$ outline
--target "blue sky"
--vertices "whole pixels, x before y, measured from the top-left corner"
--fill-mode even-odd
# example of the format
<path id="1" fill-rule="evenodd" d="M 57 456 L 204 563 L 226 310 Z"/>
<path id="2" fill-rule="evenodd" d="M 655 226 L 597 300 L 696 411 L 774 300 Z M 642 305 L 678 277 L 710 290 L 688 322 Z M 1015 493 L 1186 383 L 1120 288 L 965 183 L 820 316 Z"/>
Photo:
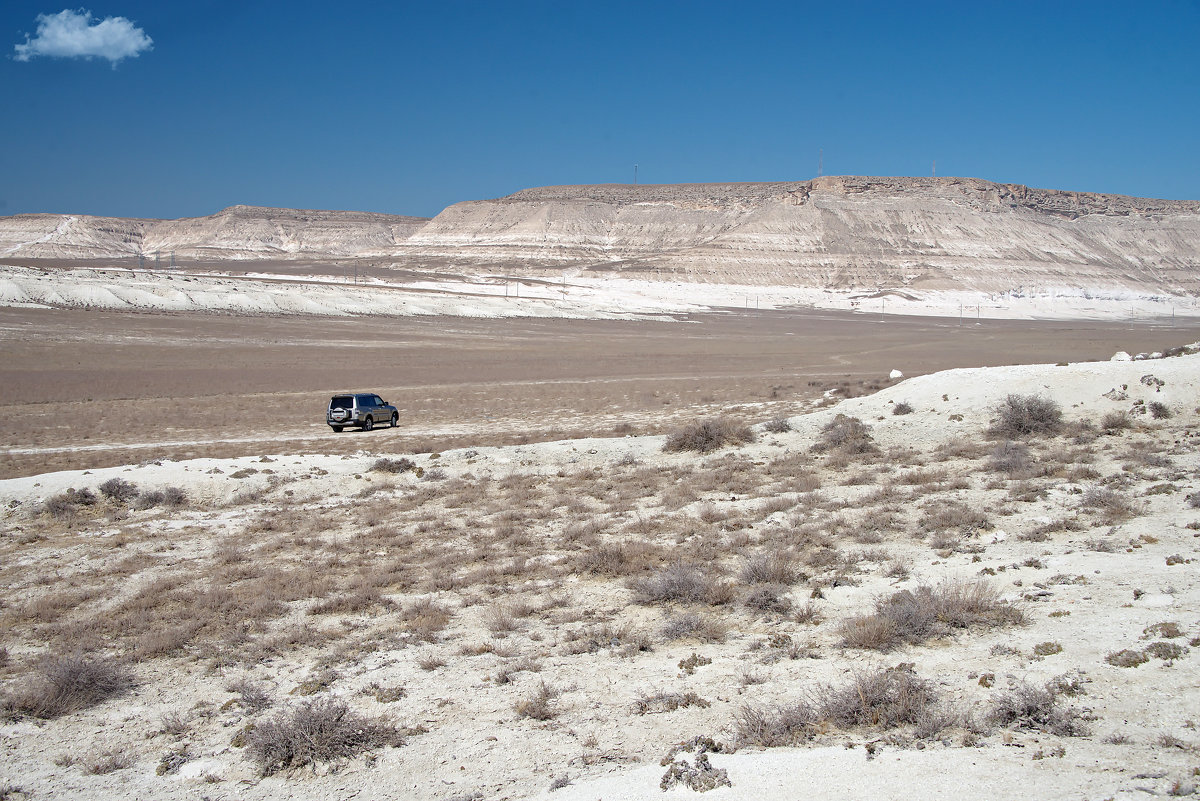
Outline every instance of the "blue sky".
<path id="1" fill-rule="evenodd" d="M 47 212 L 149 217 L 200 216 L 237 203 L 304 208 L 353 209 L 431 216 L 447 205 L 550 184 L 632 182 L 635 163 L 640 183 L 801 180 L 816 176 L 821 151 L 824 174 L 925 175 L 961 175 L 1042 187 L 1200 200 L 1200 1 L 1094 2 L 615 2 L 177 2 L 116 0 L 84 4 L 91 17 L 138 38 L 124 57 L 61 55 L 39 33 L 39 17 L 80 10 L 60 2 L 3 3 L 0 72 L 0 214 Z"/>

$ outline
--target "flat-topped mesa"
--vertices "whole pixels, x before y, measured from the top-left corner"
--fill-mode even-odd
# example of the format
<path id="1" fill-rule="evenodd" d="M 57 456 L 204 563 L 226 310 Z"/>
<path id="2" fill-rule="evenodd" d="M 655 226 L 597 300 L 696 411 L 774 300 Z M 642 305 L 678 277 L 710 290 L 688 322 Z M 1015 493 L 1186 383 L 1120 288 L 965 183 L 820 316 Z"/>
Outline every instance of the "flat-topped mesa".
<path id="1" fill-rule="evenodd" d="M 812 180 L 791 182 L 744 182 L 677 184 L 622 184 L 568 185 L 531 188 L 482 203 L 559 202 L 595 202 L 619 204 L 654 203 L 680 204 L 741 205 L 751 202 L 782 201 L 802 205 L 814 195 L 847 196 L 859 195 L 883 198 L 920 197 L 958 201 L 976 209 L 1025 208 L 1070 218 L 1091 214 L 1117 215 L 1167 213 L 1200 213 L 1200 201 L 1152 199 L 1110 194 L 1041 189 L 1018 184 L 997 183 L 975 178 L 953 177 L 909 177 L 823 176 Z"/>

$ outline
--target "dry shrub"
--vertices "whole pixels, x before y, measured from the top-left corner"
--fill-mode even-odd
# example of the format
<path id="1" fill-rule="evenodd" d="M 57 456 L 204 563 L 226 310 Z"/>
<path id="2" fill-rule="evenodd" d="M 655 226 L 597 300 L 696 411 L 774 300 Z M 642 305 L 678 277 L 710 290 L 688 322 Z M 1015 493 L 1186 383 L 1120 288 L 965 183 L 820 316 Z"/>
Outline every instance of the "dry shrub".
<path id="1" fill-rule="evenodd" d="M 926 731 L 932 730 L 931 719 L 948 721 L 952 717 L 938 712 L 938 696 L 930 683 L 918 677 L 909 666 L 902 665 L 877 671 L 856 673 L 850 683 L 840 688 L 822 686 L 810 692 L 800 702 L 773 710 L 765 707 L 743 707 L 736 716 L 734 725 L 739 744 L 766 747 L 782 747 L 798 745 L 830 727 L 845 729 L 892 729 L 904 726 L 914 726 Z"/>
<path id="2" fill-rule="evenodd" d="M 302 704 L 271 719 L 259 723 L 248 735 L 247 752 L 251 759 L 258 764 L 261 774 L 265 776 L 285 770 L 350 758 L 369 750 L 385 746 L 399 746 L 403 744 L 403 736 L 391 723 L 379 718 L 369 718 L 353 713 L 346 703 L 336 699 L 329 698 Z"/>
<path id="3" fill-rule="evenodd" d="M 1032 455 L 1027 445 L 1009 440 L 1005 440 L 997 445 L 990 454 L 987 466 L 989 470 L 1006 473 L 1010 475 L 1029 473 L 1033 465 Z"/>
<path id="4" fill-rule="evenodd" d="M 708 708 L 711 704 L 693 691 L 682 693 L 662 692 L 651 695 L 644 693 L 632 704 L 632 711 L 636 714 L 641 715 L 663 713 L 693 706 Z"/>
<path id="5" fill-rule="evenodd" d="M 627 540 L 617 543 L 600 545 L 585 552 L 579 556 L 578 564 L 581 571 L 599 575 L 622 576 L 643 572 L 662 561 L 661 548 L 645 541 Z"/>
<path id="6" fill-rule="evenodd" d="M 781 584 L 758 584 L 751 589 L 743 596 L 742 603 L 748 608 L 763 612 L 785 614 L 792 609 L 792 601 L 786 596 L 790 588 Z"/>
<path id="7" fill-rule="evenodd" d="M 978 510 L 960 502 L 951 502 L 930 503 L 918 524 L 921 530 L 928 532 L 939 532 L 953 529 L 968 534 L 989 528 L 990 524 L 986 516 Z"/>
<path id="8" fill-rule="evenodd" d="M 68 519 L 73 517 L 80 507 L 91 507 L 97 504 L 97 496 L 88 488 L 77 489 L 69 488 L 65 492 L 52 496 L 46 500 L 43 507 L 45 512 L 55 519 Z"/>
<path id="9" fill-rule="evenodd" d="M 34 717 L 47 719 L 87 708 L 128 691 L 137 684 L 134 677 L 121 663 L 109 659 L 76 654 L 64 656 L 51 656 L 44 660 L 34 676 L 32 685 L 10 698 L 6 699 L 5 706 L 16 712 Z"/>
<path id="10" fill-rule="evenodd" d="M 233 682 L 226 686 L 227 690 L 238 694 L 238 703 L 247 711 L 251 713 L 260 712 L 272 706 L 273 702 L 267 689 L 263 684 L 244 678 Z"/>
<path id="11" fill-rule="evenodd" d="M 416 639 L 431 642 L 436 639 L 438 633 L 446 627 L 453 616 L 453 611 L 438 603 L 430 596 L 419 600 L 404 608 L 399 617 L 404 629 Z"/>
<path id="12" fill-rule="evenodd" d="M 877 650 L 889 650 L 903 643 L 919 643 L 932 637 L 942 635 L 953 629 L 974 626 L 998 627 L 1024 622 L 1021 612 L 1009 604 L 999 600 L 997 590 L 985 581 L 969 582 L 947 582 L 935 588 L 921 587 L 914 591 L 904 590 L 877 601 L 874 614 L 850 618 L 842 623 L 841 632 L 845 646 Z"/>
<path id="13" fill-rule="evenodd" d="M 115 476 L 100 484 L 98 488 L 104 497 L 116 503 L 127 503 L 137 497 L 138 491 L 135 484 Z"/>
<path id="14" fill-rule="evenodd" d="M 996 410 L 998 418 L 989 430 L 988 435 L 1012 439 L 1028 437 L 1038 434 L 1051 435 L 1057 433 L 1062 425 L 1062 410 L 1057 402 L 1043 396 L 1010 394 L 999 404 Z"/>
<path id="15" fill-rule="evenodd" d="M 1111 433 L 1132 428 L 1133 422 L 1129 414 L 1124 410 L 1117 410 L 1105 414 L 1101 422 L 1101 429 L 1106 433 Z"/>
<path id="16" fill-rule="evenodd" d="M 634 703 L 634 715 L 654 715 L 661 712 L 672 712 L 678 709 L 686 709 L 690 706 L 700 706 L 703 710 L 712 705 L 695 693 L 690 691 L 683 693 L 668 693 L 664 692 L 651 695 L 643 692 Z"/>
<path id="17" fill-rule="evenodd" d="M 139 510 L 146 510 L 158 506 L 162 506 L 169 509 L 175 509 L 187 505 L 188 497 L 183 489 L 173 486 L 169 486 L 161 490 L 144 491 L 137 497 L 134 507 Z"/>
<path id="18" fill-rule="evenodd" d="M 645 604 L 662 603 L 671 601 L 700 602 L 716 605 L 729 602 L 733 594 L 728 584 L 714 577 L 696 565 L 680 561 L 667 566 L 646 577 L 632 581 L 630 587 L 635 593 L 637 602 Z"/>
<path id="19" fill-rule="evenodd" d="M 1080 736 L 1088 734 L 1088 727 L 1078 710 L 1064 707 L 1057 702 L 1062 688 L 1052 681 L 1044 687 L 1038 687 L 1022 682 L 1011 689 L 1001 693 L 993 700 L 988 717 L 989 721 L 999 726 L 1043 730 L 1059 736 Z"/>
<path id="20" fill-rule="evenodd" d="M 1153 401 L 1146 405 L 1153 419 L 1168 419 L 1173 416 L 1170 408 L 1164 404 L 1158 401 Z"/>
<path id="21" fill-rule="evenodd" d="M 410 471 L 415 469 L 416 465 L 412 460 L 405 458 L 396 459 L 386 458 L 379 458 L 370 466 L 369 470 L 375 472 L 383 472 L 396 474 Z"/>
<path id="22" fill-rule="evenodd" d="M 1081 502 L 1083 508 L 1098 510 L 1104 515 L 1104 519 L 1108 522 L 1117 522 L 1135 516 L 1139 510 L 1135 503 L 1122 493 L 1105 487 L 1093 487 L 1085 492 Z"/>
<path id="23" fill-rule="evenodd" d="M 768 421 L 763 424 L 763 429 L 770 433 L 785 433 L 793 430 L 788 416 L 779 416 Z"/>
<path id="24" fill-rule="evenodd" d="M 797 581 L 797 572 L 790 556 L 780 551 L 774 551 L 769 553 L 755 555 L 746 561 L 740 573 L 740 578 L 742 582 L 750 584 L 774 584 L 789 585 Z"/>
<path id="25" fill-rule="evenodd" d="M 513 708 L 521 716 L 541 721 L 550 720 L 558 714 L 555 701 L 560 691 L 549 685 L 544 680 L 539 683 L 539 688 L 531 695 L 518 701 Z"/>
<path id="26" fill-rule="evenodd" d="M 911 414 L 914 410 L 910 403 L 903 401 L 893 406 L 892 413 L 895 416 L 899 416 Z"/>
<path id="27" fill-rule="evenodd" d="M 664 445 L 663 450 L 669 452 L 689 451 L 703 453 L 708 453 L 730 445 L 741 445 L 754 441 L 755 436 L 751 428 L 728 418 L 713 418 L 688 425 L 670 435 Z"/>
<path id="28" fill-rule="evenodd" d="M 660 630 L 660 635 L 664 641 L 673 641 L 690 638 L 698 639 L 703 642 L 720 642 L 724 640 L 728 630 L 725 624 L 708 616 L 693 612 L 686 612 L 674 616 L 667 621 Z"/>
<path id="29" fill-rule="evenodd" d="M 836 451 L 848 455 L 869 454 L 879 452 L 870 433 L 870 427 L 863 423 L 861 419 L 838 413 L 835 418 L 823 427 L 818 441 L 811 447 L 814 452 Z"/>

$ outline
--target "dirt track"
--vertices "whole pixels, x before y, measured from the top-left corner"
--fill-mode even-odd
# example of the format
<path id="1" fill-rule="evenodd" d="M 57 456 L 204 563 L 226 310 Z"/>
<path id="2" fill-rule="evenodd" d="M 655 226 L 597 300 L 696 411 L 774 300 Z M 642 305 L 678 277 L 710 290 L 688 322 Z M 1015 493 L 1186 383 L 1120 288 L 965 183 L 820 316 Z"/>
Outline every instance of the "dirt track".
<path id="1" fill-rule="evenodd" d="M 1106 359 L 1116 350 L 1149 351 L 1200 340 L 1200 324 L 986 321 L 979 325 L 948 320 L 810 312 L 733 312 L 692 317 L 682 322 L 636 322 L 439 318 L 286 318 L 114 313 L 0 308 L 0 405 L 5 453 L 0 456 L 0 477 L 162 458 L 293 451 L 348 452 L 362 448 L 403 451 L 469 442 L 498 443 L 619 430 L 643 433 L 671 428 L 678 420 L 753 403 L 742 412 L 752 422 L 800 409 L 834 385 L 858 393 L 878 384 L 895 368 L 910 376 L 952 367 Z M 347 388 L 375 389 L 402 409 L 401 430 L 333 435 L 322 421 L 327 395 Z"/>

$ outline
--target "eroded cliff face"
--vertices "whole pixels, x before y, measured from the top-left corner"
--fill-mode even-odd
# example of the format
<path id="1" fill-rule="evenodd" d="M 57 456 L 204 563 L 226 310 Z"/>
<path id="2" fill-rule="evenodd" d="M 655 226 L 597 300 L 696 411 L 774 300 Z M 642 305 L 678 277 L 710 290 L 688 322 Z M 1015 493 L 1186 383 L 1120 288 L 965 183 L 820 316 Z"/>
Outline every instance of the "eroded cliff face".
<path id="1" fill-rule="evenodd" d="M 567 271 L 689 281 L 832 288 L 911 288 L 1001 291 L 1022 288 L 1133 289 L 1142 292 L 1200 294 L 1200 203 L 1037 189 L 967 178 L 906 178 L 831 176 L 803 182 L 565 186 L 528 189 L 503 198 L 453 204 L 431 220 L 382 214 L 232 207 L 212 216 L 178 220 L 136 220 L 31 214 L 0 219 L 0 256 L 36 258 L 124 258 L 173 252 L 181 259 L 375 258 L 388 260 L 400 267 L 551 276 Z"/>
<path id="2" fill-rule="evenodd" d="M 0 219 L 0 256 L 11 258 L 82 259 L 132 258 L 174 252 L 179 259 L 273 259 L 295 257 L 356 257 L 387 254 L 428 219 L 361 212 L 300 210 L 234 206 L 211 216 L 173 220 L 149 220 L 69 215 L 19 215 Z"/>
<path id="3" fill-rule="evenodd" d="M 1136 287 L 1173 292 L 1196 291 L 1200 243 L 1200 203 L 1047 190 L 961 178 L 884 178 L 831 176 L 803 182 L 643 186 L 621 185 L 550 187 L 525 190 L 497 200 L 462 203 L 449 207 L 404 243 L 400 250 L 410 259 L 498 269 L 538 266 L 548 271 L 570 267 L 690 280 L 837 287 L 899 286 L 1001 290 L 1024 286 Z"/>

